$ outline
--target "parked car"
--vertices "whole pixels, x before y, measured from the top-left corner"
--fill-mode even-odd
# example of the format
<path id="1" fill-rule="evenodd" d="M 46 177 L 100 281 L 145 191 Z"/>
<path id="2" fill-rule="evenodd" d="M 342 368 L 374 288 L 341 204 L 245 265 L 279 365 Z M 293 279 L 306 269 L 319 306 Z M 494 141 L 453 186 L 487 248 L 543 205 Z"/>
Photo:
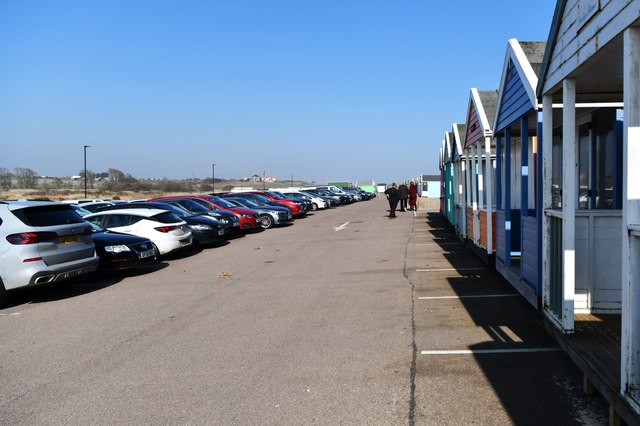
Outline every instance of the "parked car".
<path id="1" fill-rule="evenodd" d="M 202 195 L 186 195 L 152 198 L 148 201 L 160 201 L 162 202 L 168 199 L 183 198 L 205 201 L 212 209 L 227 210 L 236 215 L 240 223 L 240 229 L 245 231 L 252 230 L 257 228 L 258 213 L 249 209 L 235 206 L 218 197 L 204 194 Z"/>
<path id="2" fill-rule="evenodd" d="M 298 191 L 284 190 L 277 192 L 282 194 L 286 197 L 296 199 L 303 200 L 311 203 L 311 210 L 316 211 L 319 209 L 324 209 L 328 208 L 328 203 L 323 199 L 317 195 L 308 193 L 308 194 Z"/>
<path id="3" fill-rule="evenodd" d="M 319 196 L 331 198 L 335 202 L 336 206 L 347 204 L 350 199 L 345 195 L 342 196 L 337 194 L 334 194 L 326 190 L 314 188 L 307 188 L 303 190 L 309 193 L 316 194 Z"/>
<path id="4" fill-rule="evenodd" d="M 174 204 L 158 202 L 139 201 L 122 204 L 107 206 L 98 211 L 116 210 L 128 208 L 153 208 L 167 210 L 176 215 L 177 217 L 186 222 L 187 226 L 192 233 L 194 245 L 206 245 L 221 240 L 224 235 L 224 230 L 222 224 L 216 219 L 210 216 L 204 215 L 195 215 L 188 211 Z"/>
<path id="5" fill-rule="evenodd" d="M 318 197 L 323 200 L 326 204 L 328 209 L 329 208 L 333 208 L 337 207 L 340 203 L 340 201 L 339 197 L 334 198 L 334 197 L 329 196 L 325 196 L 311 192 L 303 190 L 299 191 L 303 194 L 309 195 L 311 197 Z"/>
<path id="6" fill-rule="evenodd" d="M 271 228 L 276 225 L 280 225 L 285 223 L 289 223 L 293 221 L 293 215 L 289 209 L 281 208 L 270 206 L 261 206 L 251 201 L 251 200 L 240 197 L 235 198 L 231 197 L 225 197 L 226 200 L 239 206 L 240 207 L 245 207 L 258 212 L 260 225 L 265 229 Z"/>
<path id="7" fill-rule="evenodd" d="M 95 271 L 98 267 L 99 259 L 95 251 L 91 228 L 68 204 L 51 202 L 19 201 L 0 201 L 0 305 L 7 302 L 9 295 L 8 290 L 54 282 L 62 281 Z"/>
<path id="8" fill-rule="evenodd" d="M 190 212 L 195 215 L 206 215 L 216 218 L 222 225 L 226 236 L 231 235 L 239 230 L 240 225 L 239 220 L 236 215 L 228 211 L 220 209 L 211 210 L 212 205 L 204 200 L 185 198 L 168 198 L 163 201 L 167 203 L 176 205 Z"/>
<path id="9" fill-rule="evenodd" d="M 245 192 L 241 192 L 233 193 L 233 196 L 242 196 L 247 193 L 250 194 L 256 194 L 261 195 L 269 199 L 270 201 L 275 202 L 290 208 L 294 217 L 298 217 L 306 215 L 307 210 L 302 202 L 297 200 L 290 199 L 283 196 L 270 191 L 247 191 Z"/>
<path id="10" fill-rule="evenodd" d="M 142 209 L 130 208 L 126 209 L 110 210 L 93 213 L 83 219 L 112 231 L 132 235 L 136 235 L 148 238 L 156 247 L 161 256 L 191 246 L 193 238 L 191 231 L 187 228 L 187 224 L 174 214 L 166 210 L 158 209 Z"/>
<path id="11" fill-rule="evenodd" d="M 150 263 L 155 261 L 158 253 L 152 242 L 147 238 L 113 232 L 99 226 L 93 223 L 90 223 L 93 229 L 92 236 L 96 251 L 100 259 L 100 269 L 117 269 L 117 270 L 134 268 L 140 265 Z"/>

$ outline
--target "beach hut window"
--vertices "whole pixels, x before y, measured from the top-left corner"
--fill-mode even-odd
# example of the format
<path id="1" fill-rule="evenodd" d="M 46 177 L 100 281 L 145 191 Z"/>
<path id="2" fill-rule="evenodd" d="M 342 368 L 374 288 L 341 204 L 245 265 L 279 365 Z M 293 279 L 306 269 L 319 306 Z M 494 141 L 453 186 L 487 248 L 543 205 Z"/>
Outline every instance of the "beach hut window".
<path id="1" fill-rule="evenodd" d="M 578 180 L 579 188 L 578 209 L 621 209 L 621 184 L 622 180 L 619 168 L 615 166 L 621 161 L 621 122 L 615 118 L 617 113 L 614 109 L 601 109 L 593 113 L 591 122 L 579 125 L 579 148 L 578 157 L 579 173 Z"/>

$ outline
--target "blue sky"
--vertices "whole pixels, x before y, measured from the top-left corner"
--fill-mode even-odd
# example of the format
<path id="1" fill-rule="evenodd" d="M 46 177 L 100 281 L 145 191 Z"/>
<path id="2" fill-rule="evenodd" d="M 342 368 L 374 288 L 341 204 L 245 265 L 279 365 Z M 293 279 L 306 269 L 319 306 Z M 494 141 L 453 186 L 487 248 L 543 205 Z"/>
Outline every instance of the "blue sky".
<path id="1" fill-rule="evenodd" d="M 465 122 L 470 87 L 486 90 L 498 89 L 508 39 L 546 42 L 556 2 L 549 0 L 532 1 L 322 0 L 55 0 L 0 0 L 0 168 L 28 167 L 42 175 L 65 176 L 78 174 L 83 166 L 83 145 L 91 145 L 87 150 L 88 169 L 99 172 L 115 168 L 139 178 L 209 178 L 213 162 L 217 178 L 239 178 L 255 174 L 322 182 L 336 180 L 389 182 L 437 172 L 438 150 L 445 131 L 455 122 Z"/>

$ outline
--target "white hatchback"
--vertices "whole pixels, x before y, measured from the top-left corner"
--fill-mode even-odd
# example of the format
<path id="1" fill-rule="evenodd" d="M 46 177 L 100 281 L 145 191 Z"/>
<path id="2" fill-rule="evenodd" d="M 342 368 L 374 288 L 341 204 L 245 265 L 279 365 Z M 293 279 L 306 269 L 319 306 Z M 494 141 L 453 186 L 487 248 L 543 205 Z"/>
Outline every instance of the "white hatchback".
<path id="1" fill-rule="evenodd" d="M 133 209 L 108 210 L 84 216 L 85 220 L 114 232 L 139 236 L 148 238 L 157 248 L 159 253 L 163 255 L 190 246 L 192 242 L 192 235 L 185 222 L 169 211 L 160 209 Z"/>

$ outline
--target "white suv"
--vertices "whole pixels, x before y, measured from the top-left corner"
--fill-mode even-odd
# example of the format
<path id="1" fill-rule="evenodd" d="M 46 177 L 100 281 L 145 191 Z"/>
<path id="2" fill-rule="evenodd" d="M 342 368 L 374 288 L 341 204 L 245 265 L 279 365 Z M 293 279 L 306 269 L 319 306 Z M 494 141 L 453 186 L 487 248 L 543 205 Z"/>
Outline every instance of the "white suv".
<path id="1" fill-rule="evenodd" d="M 100 263 L 93 244 L 91 225 L 86 222 L 67 204 L 51 202 L 19 201 L 0 201 L 0 306 L 8 300 L 7 290 L 65 280 L 95 271 Z"/>

